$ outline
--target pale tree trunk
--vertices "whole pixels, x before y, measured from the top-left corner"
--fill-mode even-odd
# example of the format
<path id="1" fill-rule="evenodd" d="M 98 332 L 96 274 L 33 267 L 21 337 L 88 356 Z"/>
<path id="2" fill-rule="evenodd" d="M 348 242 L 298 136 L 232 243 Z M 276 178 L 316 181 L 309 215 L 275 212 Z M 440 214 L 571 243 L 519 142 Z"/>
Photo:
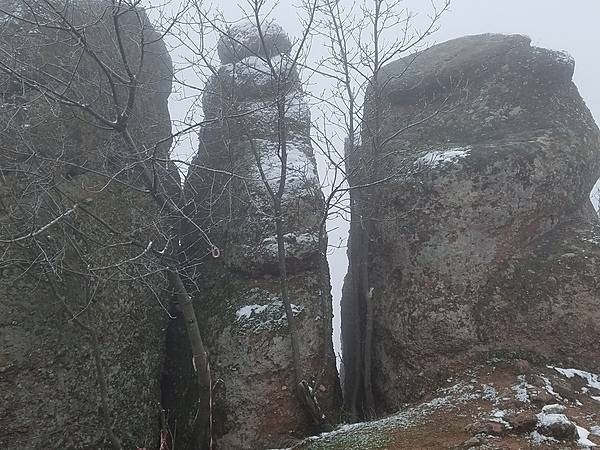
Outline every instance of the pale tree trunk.
<path id="1" fill-rule="evenodd" d="M 195 429 L 199 430 L 199 445 L 201 449 L 213 449 L 212 432 L 212 384 L 209 359 L 200 332 L 192 300 L 186 289 L 181 277 L 177 271 L 173 269 L 168 269 L 167 272 L 169 280 L 174 289 L 175 301 L 178 309 L 182 314 L 192 354 L 192 361 L 197 385 L 199 392 L 197 405 L 198 407 L 196 419 Z"/>

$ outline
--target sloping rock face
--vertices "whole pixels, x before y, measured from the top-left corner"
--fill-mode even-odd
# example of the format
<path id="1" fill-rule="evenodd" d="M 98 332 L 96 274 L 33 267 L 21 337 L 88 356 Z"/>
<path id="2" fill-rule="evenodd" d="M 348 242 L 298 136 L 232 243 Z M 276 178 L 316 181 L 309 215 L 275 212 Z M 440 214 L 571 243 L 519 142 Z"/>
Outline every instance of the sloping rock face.
<path id="1" fill-rule="evenodd" d="M 13 450 L 52 449 L 110 449 L 105 419 L 124 448 L 157 447 L 160 369 L 164 358 L 164 330 L 167 316 L 158 302 L 164 297 L 162 276 L 150 274 L 158 269 L 138 248 L 127 244 L 132 239 L 160 242 L 155 229 L 157 210 L 148 194 L 141 193 L 136 172 L 126 168 L 133 161 L 119 136 L 96 126 L 92 117 L 41 94 L 31 86 L 36 82 L 51 87 L 109 117 L 114 112 L 106 78 L 89 54 L 82 53 L 77 39 L 64 32 L 28 24 L 0 13 L 0 58 L 33 84 L 18 81 L 0 72 L 0 314 L 0 448 Z M 166 102 L 171 90 L 171 62 L 162 41 L 146 46 L 145 65 L 139 77 L 140 88 L 130 124 L 132 134 L 142 149 L 145 144 L 159 157 L 166 157 L 170 142 L 155 149 L 153 143 L 170 134 L 170 120 Z M 52 2 L 53 6 L 84 34 L 91 48 L 110 67 L 125 76 L 110 20 L 111 2 Z M 22 2 L 1 0 L 0 9 L 31 20 L 34 16 L 41 24 L 65 25 L 45 2 Z M 148 27 L 144 11 L 124 13 L 120 19 L 125 52 L 133 63 L 139 59 L 138 39 L 141 23 Z M 13 238 L 26 236 L 55 221 L 32 238 L 10 242 Z M 159 36 L 149 28 L 143 29 L 147 43 Z M 116 94 L 122 103 L 127 99 L 120 87 Z"/>
<path id="2" fill-rule="evenodd" d="M 241 25 L 230 30 L 235 39 L 223 38 L 218 47 L 223 64 L 207 85 L 202 99 L 206 119 L 220 119 L 200 132 L 200 147 L 186 185 L 189 213 L 202 227 L 206 235 L 195 229 L 188 230 L 187 250 L 199 268 L 192 278 L 198 289 L 194 298 L 199 317 L 205 318 L 203 329 L 208 343 L 213 379 L 217 380 L 214 403 L 214 428 L 217 445 L 230 449 L 251 449 L 283 446 L 293 436 L 305 435 L 315 430 L 295 396 L 290 336 L 281 297 L 273 203 L 267 192 L 265 181 L 276 192 L 279 186 L 281 162 L 278 156 L 280 130 L 276 97 L 285 94 L 284 121 L 287 146 L 286 180 L 283 207 L 290 299 L 299 330 L 301 362 L 308 381 L 317 393 L 322 408 L 331 420 L 339 397 L 336 371 L 331 339 L 331 304 L 329 276 L 325 253 L 327 243 L 322 221 L 323 200 L 310 141 L 310 116 L 295 69 L 290 70 L 289 39 L 279 26 L 271 24 L 265 34 L 265 46 L 257 46 L 256 30 L 250 25 Z M 271 70 L 264 58 L 267 47 L 273 67 L 283 81 L 274 83 Z M 220 250 L 218 259 L 209 255 L 214 245 Z M 186 386 L 179 386 L 180 397 L 185 397 Z M 237 42 L 242 42 L 243 52 L 237 53 Z M 176 408 L 181 402 L 174 398 L 171 404 Z"/>
<path id="3" fill-rule="evenodd" d="M 451 371 L 471 362 L 478 353 L 510 351 L 574 364 L 597 371 L 600 364 L 600 287 L 597 274 L 600 255 L 600 226 L 588 200 L 589 193 L 600 173 L 600 133 L 572 80 L 574 60 L 562 53 L 530 46 L 530 40 L 524 36 L 481 35 L 452 40 L 386 66 L 380 79 L 383 87 L 381 114 L 369 113 L 369 130 L 380 130 L 376 140 L 366 132 L 362 142 L 379 142 L 381 146 L 363 145 L 352 160 L 364 183 L 390 178 L 386 183 L 358 192 L 354 213 L 360 219 L 361 237 L 367 240 L 368 289 L 372 289 L 373 327 L 373 387 L 377 403 L 385 410 L 395 410 L 402 401 L 417 397 Z M 352 308 L 352 296 L 344 297 L 343 308 Z M 361 167 L 361 160 L 373 163 Z"/>
<path id="4" fill-rule="evenodd" d="M 444 386 L 422 400 L 405 406 L 393 415 L 379 420 L 343 426 L 332 432 L 308 439 L 294 446 L 294 449 L 315 450 L 432 449 L 490 449 L 515 450 L 527 448 L 544 449 L 568 449 L 591 448 L 600 445 L 600 403 L 597 395 L 600 391 L 599 375 L 572 367 L 542 366 L 531 364 L 523 360 L 494 359 L 484 364 L 479 364 L 463 373 L 444 382 Z"/>

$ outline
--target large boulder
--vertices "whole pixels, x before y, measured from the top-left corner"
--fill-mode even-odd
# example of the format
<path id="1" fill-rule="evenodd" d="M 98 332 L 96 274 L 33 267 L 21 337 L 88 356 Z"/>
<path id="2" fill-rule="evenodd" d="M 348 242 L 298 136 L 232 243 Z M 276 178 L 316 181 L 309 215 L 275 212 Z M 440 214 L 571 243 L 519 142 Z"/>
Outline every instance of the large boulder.
<path id="1" fill-rule="evenodd" d="M 21 78 L 0 71 L 0 318 L 0 447 L 13 450 L 61 448 L 105 449 L 110 447 L 109 427 L 125 448 L 157 447 L 161 365 L 164 359 L 164 331 L 167 316 L 160 304 L 165 296 L 163 279 L 150 254 L 150 240 L 159 249 L 159 209 L 138 181 L 139 175 L 131 163 L 148 155 L 132 155 L 120 136 L 105 129 L 92 116 L 35 87 L 44 86 L 111 119 L 116 112 L 105 74 L 90 55 L 93 51 L 108 68 L 125 77 L 111 19 L 112 3 L 103 1 L 55 2 L 23 2 L 0 0 L 0 46 L 3 64 Z M 139 60 L 140 23 L 145 27 L 145 63 L 139 76 L 136 103 L 130 121 L 130 130 L 140 149 L 146 149 L 158 158 L 167 158 L 168 140 L 156 148 L 153 143 L 171 134 L 167 100 L 171 90 L 171 61 L 159 36 L 150 28 L 143 10 L 123 12 L 120 19 L 124 51 L 131 62 Z M 81 39 L 55 27 L 65 27 L 61 14 L 84 36 L 92 52 L 82 52 Z M 118 86 L 116 95 L 123 106 L 127 93 Z M 143 242 L 149 250 L 128 244 L 135 240 Z"/>
<path id="2" fill-rule="evenodd" d="M 286 54 L 291 50 L 292 46 L 290 39 L 281 26 L 271 21 L 261 24 L 262 39 L 254 22 L 244 22 L 233 25 L 228 29 L 226 34 L 222 36 L 217 45 L 217 49 L 220 60 L 224 64 L 228 64 L 237 63 L 248 57 L 263 57 L 267 55 L 274 56 L 282 54 Z"/>
<path id="3" fill-rule="evenodd" d="M 362 146 L 354 153 L 350 164 L 357 168 L 356 184 L 386 180 L 356 193 L 353 215 L 361 221 L 352 224 L 356 236 L 351 244 L 351 268 L 365 259 L 373 312 L 373 389 L 380 408 L 392 410 L 405 400 L 419 395 L 453 370 L 471 362 L 481 354 L 508 352 L 574 363 L 597 371 L 600 366 L 600 294 L 597 274 L 600 255 L 600 225 L 589 201 L 589 192 L 600 174 L 600 132 L 572 81 L 574 62 L 567 54 L 530 46 L 530 40 L 522 36 L 484 35 L 455 39 L 385 66 L 380 77 L 381 114 L 368 113 Z M 342 301 L 347 312 L 356 306 L 358 296 L 348 294 Z M 351 336 L 344 337 L 345 351 L 352 351 Z M 367 101 L 372 105 L 377 95 L 372 90 Z M 361 253 L 357 247 L 360 241 L 368 243 Z M 368 131 L 380 129 L 376 136 Z"/>
<path id="4" fill-rule="evenodd" d="M 198 270 L 189 272 L 196 287 L 194 301 L 206 335 L 215 385 L 213 418 L 216 443 L 224 449 L 249 449 L 284 446 L 293 437 L 317 431 L 296 396 L 290 335 L 281 297 L 273 203 L 264 182 L 277 192 L 281 170 L 278 143 L 277 89 L 285 94 L 285 115 L 287 158 L 283 209 L 290 298 L 298 329 L 302 369 L 327 416 L 336 409 L 338 398 L 337 376 L 331 340 L 331 300 L 328 268 L 325 254 L 327 243 L 321 218 L 324 204 L 310 141 L 310 117 L 295 68 L 291 68 L 289 57 L 277 42 L 290 42 L 278 32 L 266 35 L 273 67 L 269 66 L 261 52 L 232 60 L 222 54 L 230 38 L 224 37 L 219 44 L 223 65 L 207 85 L 203 99 L 205 119 L 218 119 L 201 129 L 199 151 L 193 162 L 185 188 L 188 213 L 203 229 L 188 229 L 184 248 Z M 242 40 L 243 48 L 255 50 L 256 32 L 250 25 L 243 24 L 230 32 Z M 170 380 L 178 394 L 169 402 L 174 407 L 180 405 L 190 388 L 173 372 Z M 273 68 L 283 80 L 277 85 L 272 79 Z M 187 445 L 185 432 L 180 426 L 181 445 Z M 177 342 L 178 332 L 172 330 L 172 342 Z M 178 417 L 178 424 L 189 423 L 185 417 Z M 183 351 L 180 361 L 188 361 Z"/>

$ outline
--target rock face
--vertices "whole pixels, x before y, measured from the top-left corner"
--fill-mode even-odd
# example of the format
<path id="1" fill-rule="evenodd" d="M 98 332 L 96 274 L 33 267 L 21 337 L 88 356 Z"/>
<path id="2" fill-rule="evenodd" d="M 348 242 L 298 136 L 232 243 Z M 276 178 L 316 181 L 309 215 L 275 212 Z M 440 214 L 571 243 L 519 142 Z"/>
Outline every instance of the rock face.
<path id="1" fill-rule="evenodd" d="M 265 184 L 277 193 L 281 173 L 280 132 L 276 99 L 285 94 L 285 103 L 282 110 L 287 156 L 283 210 L 290 298 L 299 330 L 301 361 L 307 380 L 316 392 L 323 410 L 330 416 L 337 406 L 338 386 L 331 340 L 331 302 L 328 267 L 325 256 L 326 238 L 322 222 L 323 200 L 310 141 L 310 114 L 302 93 L 297 73 L 285 51 L 291 47 L 288 37 L 273 23 L 266 32 L 266 46 L 257 44 L 256 30 L 250 25 L 240 25 L 231 30 L 237 40 L 222 39 L 218 48 L 223 64 L 207 84 L 202 100 L 206 119 L 220 119 L 201 130 L 199 151 L 190 170 L 186 190 L 189 214 L 200 224 L 206 235 L 195 229 L 188 229 L 187 252 L 200 269 L 191 278 L 198 288 L 194 298 L 199 317 L 205 318 L 203 328 L 208 344 L 214 380 L 219 380 L 215 388 L 214 428 L 217 445 L 230 449 L 249 449 L 284 446 L 291 438 L 315 431 L 295 395 L 290 336 L 281 298 L 274 207 Z M 190 388 L 172 372 L 167 382 L 177 385 L 178 394 L 167 403 L 176 409 Z M 179 449 L 190 445 L 182 429 Z M 173 331 L 172 345 L 177 348 L 177 331 Z M 210 257 L 215 248 L 219 249 L 219 258 Z M 273 67 L 265 61 L 266 47 Z M 236 42 L 241 42 L 244 51 L 238 53 Z M 186 417 L 179 417 L 178 424 L 187 423 Z M 275 83 L 272 68 L 281 81 Z"/>
<path id="2" fill-rule="evenodd" d="M 600 257 L 600 224 L 590 205 L 589 192 L 600 174 L 600 133 L 572 80 L 574 60 L 562 53 L 530 46 L 530 40 L 524 36 L 481 35 L 452 40 L 386 66 L 380 80 L 383 87 L 381 115 L 371 112 L 368 118 L 370 130 L 380 129 L 376 140 L 366 132 L 362 142 L 379 142 L 380 146 L 362 145 L 351 161 L 361 174 L 354 183 L 391 178 L 385 183 L 356 193 L 353 229 L 369 244 L 362 254 L 351 241 L 351 264 L 356 269 L 363 257 L 367 262 L 366 286 L 372 290 L 373 326 L 373 387 L 376 403 L 386 410 L 395 410 L 402 401 L 419 396 L 429 385 L 445 378 L 448 372 L 470 363 L 481 353 L 508 352 L 578 364 L 597 371 L 600 366 L 600 287 L 597 280 Z M 357 296 L 345 295 L 342 309 L 355 308 Z M 348 332 L 344 338 L 344 361 L 352 348 Z"/>
<path id="3" fill-rule="evenodd" d="M 379 420 L 346 426 L 295 445 L 293 449 L 312 450 L 326 450 L 342 448 L 347 450 L 396 449 L 499 449 L 516 450 L 525 448 L 566 449 L 592 448 L 600 444 L 600 431 L 598 416 L 600 404 L 596 399 L 598 375 L 581 370 L 528 364 L 524 360 L 496 359 L 487 363 L 475 366 L 444 382 L 444 386 L 422 400 L 405 406 L 393 415 Z M 544 403 L 537 403 L 542 393 L 549 398 Z M 557 386 L 564 386 L 559 395 Z"/>
<path id="4" fill-rule="evenodd" d="M 74 107 L 62 105 L 31 87 L 36 83 L 51 87 L 109 117 L 114 113 L 106 79 L 92 57 L 80 51 L 78 40 L 67 33 L 29 25 L 0 13 L 0 49 L 3 63 L 9 64 L 29 82 L 18 82 L 0 71 L 0 311 L 0 448 L 13 450 L 61 448 L 102 449 L 111 447 L 103 416 L 125 448 L 157 447 L 160 369 L 164 358 L 164 331 L 166 316 L 157 299 L 164 297 L 162 277 L 148 274 L 155 268 L 121 235 L 115 235 L 109 228 L 146 242 L 154 237 L 157 211 L 150 197 L 135 190 L 135 173 L 125 168 L 131 161 L 119 136 L 95 126 L 95 120 Z M 145 65 L 138 79 L 140 87 L 130 124 L 132 133 L 141 149 L 170 134 L 170 120 L 166 102 L 171 90 L 171 62 L 162 41 L 146 46 Z M 69 2 L 62 13 L 84 33 L 91 48 L 107 66 L 115 69 L 121 76 L 125 75 L 110 21 L 111 2 Z M 143 11 L 124 13 L 120 18 L 125 51 L 131 62 L 138 59 L 139 18 L 142 24 L 147 21 Z M 42 2 L 32 2 L 28 9 L 18 7 L 24 2 L 0 0 L 0 8 L 31 20 L 34 10 L 40 23 L 64 23 Z M 31 239 L 9 242 L 12 238 L 26 236 L 63 214 L 62 218 Z M 170 143 L 166 142 L 154 154 L 165 158 Z M 158 37 L 151 29 L 143 30 L 148 43 Z M 117 96 L 122 103 L 126 94 L 118 89 Z"/>

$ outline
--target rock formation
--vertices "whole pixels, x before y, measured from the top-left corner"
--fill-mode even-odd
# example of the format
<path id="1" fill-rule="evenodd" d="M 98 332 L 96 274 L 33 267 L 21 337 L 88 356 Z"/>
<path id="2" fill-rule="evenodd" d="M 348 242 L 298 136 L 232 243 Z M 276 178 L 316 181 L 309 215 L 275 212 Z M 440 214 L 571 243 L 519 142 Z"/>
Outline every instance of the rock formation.
<path id="1" fill-rule="evenodd" d="M 537 366 L 520 359 L 495 359 L 486 364 L 479 364 L 446 381 L 443 386 L 420 401 L 406 406 L 389 417 L 369 422 L 353 424 L 297 444 L 292 448 L 300 450 L 346 449 L 350 450 L 389 449 L 498 449 L 515 450 L 527 448 L 566 449 L 594 448 L 600 444 L 600 422 L 597 415 L 600 410 L 600 379 L 598 375 L 570 367 L 548 366 Z"/>
<path id="2" fill-rule="evenodd" d="M 84 35 L 90 47 L 107 66 L 125 76 L 113 30 L 110 2 L 89 1 L 58 3 L 32 2 L 24 9 L 22 1 L 0 0 L 0 9 L 31 21 L 27 24 L 7 14 L 0 14 L 0 58 L 22 76 L 20 82 L 0 71 L 0 306 L 0 448 L 14 450 L 55 449 L 108 449 L 110 445 L 104 417 L 124 448 L 157 448 L 160 370 L 164 357 L 164 330 L 167 317 L 159 302 L 164 284 L 146 258 L 139 256 L 141 249 L 127 245 L 130 239 L 153 240 L 158 212 L 149 195 L 140 192 L 135 171 L 126 167 L 136 159 L 127 152 L 119 135 L 98 127 L 94 118 L 74 107 L 61 104 L 47 92 L 43 96 L 35 86 L 45 86 L 110 117 L 115 112 L 106 77 L 88 52 L 81 52 L 81 40 L 66 32 L 31 23 L 66 26 L 60 13 Z M 148 28 L 143 31 L 147 42 L 144 68 L 138 78 L 140 86 L 129 127 L 138 144 L 154 150 L 154 155 L 165 159 L 170 141 L 155 149 L 153 144 L 171 133 L 167 101 L 171 88 L 171 61 L 158 35 Z M 144 11 L 122 13 L 120 20 L 125 51 L 131 62 L 138 61 L 140 23 L 147 27 Z M 51 224 L 33 238 L 9 243 L 12 238 L 25 236 Z M 118 87 L 115 95 L 124 103 L 127 94 Z M 124 233 L 117 236 L 110 229 Z"/>
<path id="3" fill-rule="evenodd" d="M 600 257 L 600 227 L 589 201 L 589 192 L 600 174 L 600 132 L 572 81 L 574 61 L 564 53 L 533 47 L 524 36 L 482 35 L 455 39 L 387 65 L 380 76 L 381 96 L 380 114 L 373 113 L 376 95 L 371 91 L 363 144 L 352 156 L 351 165 L 359 171 L 354 183 L 388 181 L 355 193 L 350 249 L 351 266 L 342 307 L 347 313 L 356 309 L 360 323 L 365 323 L 365 292 L 371 291 L 372 323 L 372 373 L 375 402 L 382 411 L 394 411 L 405 400 L 417 398 L 451 372 L 490 354 L 511 353 L 540 360 L 557 361 L 597 371 L 600 367 L 600 290 L 598 272 Z M 343 340 L 344 362 L 358 351 L 346 321 Z M 360 267 L 367 268 L 356 295 L 352 277 Z"/>
<path id="4" fill-rule="evenodd" d="M 239 24 L 218 43 L 219 54 L 223 63 L 204 90 L 203 105 L 206 120 L 218 119 L 200 131 L 200 146 L 185 187 L 189 213 L 207 234 L 189 228 L 185 245 L 190 258 L 199 267 L 191 277 L 198 290 L 194 297 L 198 317 L 205 318 L 203 328 L 208 344 L 215 389 L 213 418 L 217 446 L 230 449 L 250 449 L 282 446 L 292 438 L 316 431 L 295 395 L 290 336 L 282 302 L 273 203 L 265 186 L 265 181 L 276 192 L 279 185 L 281 162 L 278 155 L 282 127 L 278 126 L 277 98 L 285 97 L 285 138 L 287 150 L 286 179 L 283 207 L 290 298 L 299 331 L 301 362 L 308 381 L 316 393 L 322 408 L 328 415 L 335 410 L 338 399 L 337 377 L 331 341 L 331 304 L 329 276 L 325 255 L 326 238 L 321 220 L 324 202 L 320 188 L 310 138 L 310 114 L 302 93 L 297 72 L 287 53 L 291 46 L 289 39 L 278 26 L 271 23 L 265 33 L 266 46 L 256 44 L 258 38 L 253 25 Z M 167 382 L 177 385 L 178 394 L 166 405 L 178 408 L 190 388 L 176 373 L 169 373 Z M 267 53 L 280 81 L 276 82 L 266 59 Z M 177 347 L 178 332 L 173 330 L 170 345 Z M 186 415 L 178 418 L 178 424 L 187 423 Z M 187 448 L 183 442 L 177 448 Z"/>

